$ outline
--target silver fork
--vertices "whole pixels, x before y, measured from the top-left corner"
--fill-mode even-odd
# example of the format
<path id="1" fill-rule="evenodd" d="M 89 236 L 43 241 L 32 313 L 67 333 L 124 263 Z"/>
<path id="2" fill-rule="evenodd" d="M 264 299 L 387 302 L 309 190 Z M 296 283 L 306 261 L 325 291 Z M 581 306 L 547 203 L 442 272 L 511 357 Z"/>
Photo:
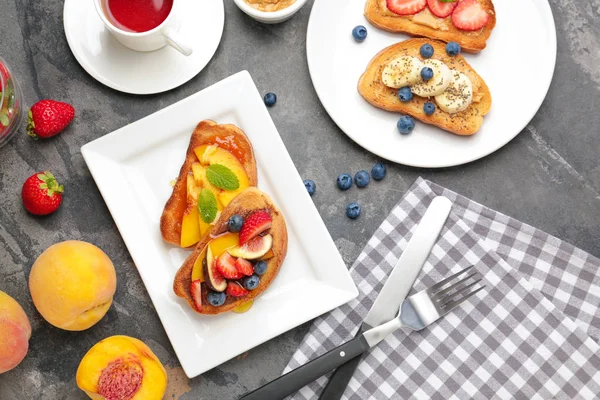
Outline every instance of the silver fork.
<path id="1" fill-rule="evenodd" d="M 481 275 L 476 271 L 472 270 L 473 266 L 469 266 L 447 278 L 405 299 L 396 318 L 364 333 L 365 338 L 370 347 L 374 346 L 381 341 L 389 334 L 403 327 L 418 331 L 423 329 L 466 301 L 480 291 L 484 289 L 486 285 L 475 288 L 482 280 Z M 468 274 L 452 284 L 452 282 L 466 273 Z"/>
<path id="2" fill-rule="evenodd" d="M 400 328 L 407 327 L 416 331 L 423 329 L 466 301 L 486 286 L 475 287 L 482 279 L 479 273 L 473 270 L 470 266 L 422 291 L 415 294 L 405 299 L 400 308 L 397 317 L 390 321 L 371 329 L 315 359 L 241 397 L 246 400 L 282 399 L 299 390 L 304 386 L 352 359 L 360 355 L 383 340 L 386 336 Z M 465 274 L 467 275 L 452 284 L 452 282 Z"/>

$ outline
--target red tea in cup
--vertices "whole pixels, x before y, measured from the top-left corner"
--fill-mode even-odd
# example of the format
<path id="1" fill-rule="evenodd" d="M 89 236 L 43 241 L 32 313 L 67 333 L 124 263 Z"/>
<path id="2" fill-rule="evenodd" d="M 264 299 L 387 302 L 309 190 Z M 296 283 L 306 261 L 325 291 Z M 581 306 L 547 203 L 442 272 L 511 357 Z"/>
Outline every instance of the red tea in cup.
<path id="1" fill-rule="evenodd" d="M 171 11 L 173 4 L 173 0 L 103 0 L 106 15 L 111 23 L 116 27 L 123 30 L 133 32 L 145 32 L 153 29 L 160 25 L 167 17 Z"/>

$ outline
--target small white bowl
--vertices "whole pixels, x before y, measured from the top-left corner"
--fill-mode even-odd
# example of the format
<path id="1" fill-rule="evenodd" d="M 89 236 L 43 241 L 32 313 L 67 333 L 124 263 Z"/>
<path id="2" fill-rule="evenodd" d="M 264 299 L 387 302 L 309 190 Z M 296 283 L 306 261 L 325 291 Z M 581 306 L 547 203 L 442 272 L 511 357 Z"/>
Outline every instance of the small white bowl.
<path id="1" fill-rule="evenodd" d="M 290 6 L 278 11 L 268 12 L 260 11 L 251 6 L 243 0 L 234 0 L 235 4 L 245 13 L 257 21 L 267 24 L 273 24 L 280 23 L 289 19 L 305 4 L 307 0 L 297 0 Z"/>

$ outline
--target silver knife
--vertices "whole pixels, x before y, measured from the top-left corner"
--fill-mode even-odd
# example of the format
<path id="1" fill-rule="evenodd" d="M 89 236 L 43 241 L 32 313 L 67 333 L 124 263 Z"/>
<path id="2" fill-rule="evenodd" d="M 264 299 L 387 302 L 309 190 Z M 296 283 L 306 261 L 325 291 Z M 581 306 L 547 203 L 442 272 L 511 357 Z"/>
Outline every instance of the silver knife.
<path id="1" fill-rule="evenodd" d="M 401 255 L 363 322 L 367 327 L 374 327 L 395 318 L 399 307 L 407 296 L 429 255 L 450 212 L 452 202 L 445 197 L 439 196 L 434 198 L 417 227 L 406 248 Z"/>
<path id="2" fill-rule="evenodd" d="M 406 297 L 427 258 L 449 214 L 452 203 L 447 198 L 439 196 L 433 200 L 417 227 L 406 248 L 397 262 L 382 289 L 368 313 L 356 337 L 348 342 L 296 369 L 247 394 L 240 398 L 249 400 L 262 399 L 281 399 L 293 393 L 314 380 L 337 367 L 338 368 L 319 399 L 326 399 L 340 398 L 360 360 L 360 355 L 370 347 L 362 335 L 363 331 L 393 319 L 396 315 L 400 306 Z M 350 361 L 344 364 L 345 359 Z"/>
<path id="3" fill-rule="evenodd" d="M 361 327 L 357 333 L 357 336 L 372 327 L 378 326 L 394 318 L 400 305 L 404 301 L 421 269 L 429 255 L 449 215 L 452 204 L 450 200 L 442 196 L 434 198 L 420 222 L 409 242 L 365 318 Z M 359 356 L 338 367 L 332 375 L 318 400 L 339 400 L 342 396 L 362 358 Z"/>

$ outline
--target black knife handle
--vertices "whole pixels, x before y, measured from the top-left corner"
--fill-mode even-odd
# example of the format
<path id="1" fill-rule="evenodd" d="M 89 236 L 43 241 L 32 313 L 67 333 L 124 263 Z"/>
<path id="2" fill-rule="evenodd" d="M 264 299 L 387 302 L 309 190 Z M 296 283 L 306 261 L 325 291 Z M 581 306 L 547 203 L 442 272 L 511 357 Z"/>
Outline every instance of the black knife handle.
<path id="1" fill-rule="evenodd" d="M 362 358 L 361 356 L 358 356 L 337 368 L 330 378 L 327 384 L 319 397 L 319 400 L 339 400 L 341 398 Z"/>
<path id="2" fill-rule="evenodd" d="M 348 360 L 352 359 L 360 355 L 370 348 L 363 335 L 360 335 L 351 340 L 318 357 L 257 389 L 242 396 L 239 400 L 281 400 L 301 389 L 301 388 L 343 364 Z"/>

